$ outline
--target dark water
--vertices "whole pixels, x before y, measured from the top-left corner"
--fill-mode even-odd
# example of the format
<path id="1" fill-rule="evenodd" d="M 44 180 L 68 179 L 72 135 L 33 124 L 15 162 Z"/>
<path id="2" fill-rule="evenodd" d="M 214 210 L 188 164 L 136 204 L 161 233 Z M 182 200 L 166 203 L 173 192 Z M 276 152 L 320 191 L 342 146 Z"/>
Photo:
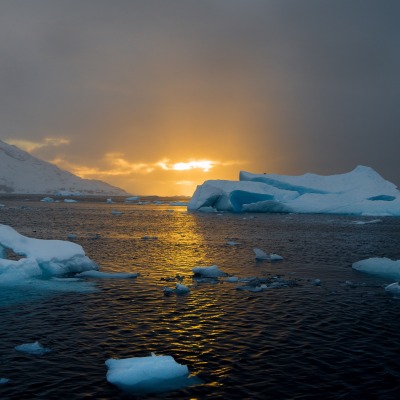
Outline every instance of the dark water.
<path id="1" fill-rule="evenodd" d="M 0 387 L 0 399 L 116 399 L 135 398 L 107 382 L 105 361 L 109 358 L 124 358 L 156 354 L 173 356 L 177 362 L 185 365 L 205 383 L 200 385 L 166 393 L 147 395 L 139 398 L 193 399 L 398 399 L 400 395 L 400 302 L 384 291 L 384 286 L 392 282 L 351 270 L 351 263 L 369 257 L 387 257 L 400 260 L 400 218 L 382 218 L 380 223 L 356 225 L 352 222 L 373 218 L 316 215 L 212 214 L 187 214 L 184 207 L 131 205 L 90 202 L 45 204 L 35 201 L 6 200 L 0 212 L 0 221 L 30 237 L 66 240 L 69 233 L 74 233 L 89 257 L 98 263 L 103 271 L 139 272 L 140 276 L 133 280 L 96 280 L 98 291 L 91 293 L 25 293 L 25 299 L 0 305 L 0 376 L 11 380 Z M 176 285 L 164 280 L 177 274 L 184 276 L 183 284 L 192 285 L 192 267 L 214 265 L 225 272 L 240 277 L 273 277 L 278 275 L 292 282 L 290 286 L 257 293 L 237 290 L 235 283 L 200 284 L 185 296 L 163 296 L 163 287 Z M 14 346 L 37 340 L 53 350 L 42 357 L 16 352 Z M 282 255 L 285 261 L 277 263 L 255 262 L 253 247 Z M 124 211 L 123 215 L 111 215 L 112 208 Z M 226 245 L 227 241 L 239 242 L 237 246 Z M 320 287 L 313 284 L 314 279 L 321 279 Z"/>

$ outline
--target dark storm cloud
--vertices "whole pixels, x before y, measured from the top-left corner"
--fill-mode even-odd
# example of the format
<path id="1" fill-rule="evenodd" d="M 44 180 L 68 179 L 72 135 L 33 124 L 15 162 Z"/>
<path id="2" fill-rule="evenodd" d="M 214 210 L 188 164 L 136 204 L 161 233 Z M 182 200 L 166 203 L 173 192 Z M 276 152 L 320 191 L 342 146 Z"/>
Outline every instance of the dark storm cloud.
<path id="1" fill-rule="evenodd" d="M 9 0 L 0 3 L 0 112 L 2 138 L 38 140 L 48 136 L 68 138 L 72 141 L 64 149 L 64 156 L 73 162 L 95 164 L 106 151 L 124 151 L 133 161 L 137 158 L 157 160 L 175 150 L 183 153 L 181 141 L 186 141 L 199 155 L 216 157 L 223 147 L 225 158 L 247 160 L 249 170 L 297 174 L 309 171 L 326 174 L 344 172 L 360 164 L 372 166 L 386 178 L 400 184 L 396 150 L 400 145 L 398 104 L 400 91 L 399 17 L 400 5 L 399 1 L 339 0 L 298 0 L 154 1 L 97 1 Z"/>

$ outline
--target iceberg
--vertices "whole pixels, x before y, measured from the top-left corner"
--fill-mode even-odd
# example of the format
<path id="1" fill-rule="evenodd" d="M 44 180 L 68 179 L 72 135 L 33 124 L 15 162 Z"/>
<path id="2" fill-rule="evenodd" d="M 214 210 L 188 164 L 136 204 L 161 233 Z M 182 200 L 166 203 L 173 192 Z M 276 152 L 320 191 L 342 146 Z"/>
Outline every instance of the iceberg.
<path id="1" fill-rule="evenodd" d="M 152 353 L 149 357 L 136 357 L 124 359 L 108 359 L 105 363 L 108 368 L 106 377 L 107 381 L 117 386 L 123 390 L 134 393 L 158 393 L 182 388 L 203 382 L 195 376 L 189 376 L 188 366 L 177 363 L 172 356 L 158 356 Z"/>
<path id="2" fill-rule="evenodd" d="M 385 279 L 396 280 L 400 280 L 400 260 L 395 261 L 388 258 L 383 258 L 376 257 L 358 261 L 352 264 L 352 268 L 359 271 L 381 277 Z"/>
<path id="3" fill-rule="evenodd" d="M 219 180 L 209 180 L 198 186 L 188 204 L 188 211 L 209 211 L 291 213 L 313 213 L 382 216 L 400 216 L 400 192 L 395 185 L 385 180 L 372 168 L 364 166 L 357 166 L 353 171 L 342 174 L 325 176 L 309 173 L 298 176 L 291 176 L 272 174 L 257 174 L 241 171 L 239 177 L 239 181 Z"/>

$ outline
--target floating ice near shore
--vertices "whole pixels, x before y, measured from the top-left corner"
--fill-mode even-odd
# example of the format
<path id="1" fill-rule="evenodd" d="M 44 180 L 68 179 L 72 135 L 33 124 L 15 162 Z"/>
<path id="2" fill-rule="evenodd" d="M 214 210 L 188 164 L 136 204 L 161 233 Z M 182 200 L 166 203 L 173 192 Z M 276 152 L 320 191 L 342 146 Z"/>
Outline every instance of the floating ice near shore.
<path id="1" fill-rule="evenodd" d="M 83 278 L 108 279 L 130 279 L 137 278 L 139 274 L 137 273 L 108 273 L 95 270 L 88 270 L 90 271 L 86 271 L 76 274 L 76 277 Z"/>
<path id="2" fill-rule="evenodd" d="M 395 185 L 385 180 L 375 171 L 371 168 L 363 166 L 357 166 L 353 171 L 343 174 L 324 176 L 309 173 L 299 176 L 290 176 L 270 174 L 254 174 L 242 171 L 238 181 L 218 180 L 209 180 L 198 186 L 191 199 L 188 206 L 188 211 L 201 211 L 264 212 L 344 214 L 384 216 L 400 216 L 400 192 Z"/>
<path id="3" fill-rule="evenodd" d="M 195 267 L 191 270 L 195 275 L 199 275 L 206 278 L 216 278 L 221 277 L 227 275 L 219 269 L 217 265 L 215 265 L 208 267 L 207 266 L 201 267 L 203 266 Z"/>
<path id="4" fill-rule="evenodd" d="M 279 255 L 273 253 L 269 254 L 267 254 L 262 250 L 258 248 L 254 248 L 253 251 L 254 251 L 256 260 L 260 260 L 277 261 L 283 260 L 283 257 Z"/>
<path id="5" fill-rule="evenodd" d="M 34 355 L 43 355 L 51 351 L 50 349 L 44 347 L 37 341 L 33 343 L 26 343 L 15 347 L 15 350 L 22 352 L 23 352 Z"/>
<path id="6" fill-rule="evenodd" d="M 152 355 L 147 357 L 138 357 L 123 359 L 108 359 L 105 363 L 108 368 L 106 377 L 107 381 L 117 386 L 123 390 L 133 393 L 158 393 L 182 388 L 202 383 L 200 379 L 193 376 L 189 376 L 188 366 L 177 363 L 172 356 L 156 356 L 153 352 Z"/>
<path id="7" fill-rule="evenodd" d="M 388 258 L 370 258 L 353 263 L 352 268 L 359 271 L 378 276 L 387 279 L 396 280 L 400 280 L 400 260 L 395 261 Z"/>

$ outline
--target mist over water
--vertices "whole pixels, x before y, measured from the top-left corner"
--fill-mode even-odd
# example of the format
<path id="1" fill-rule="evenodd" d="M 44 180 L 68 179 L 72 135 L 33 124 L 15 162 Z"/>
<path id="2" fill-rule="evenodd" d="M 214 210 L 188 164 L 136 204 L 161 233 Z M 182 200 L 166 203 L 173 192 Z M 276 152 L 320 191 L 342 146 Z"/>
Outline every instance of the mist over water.
<path id="1" fill-rule="evenodd" d="M 188 214 L 185 207 L 162 205 L 107 204 L 88 200 L 73 204 L 57 203 L 47 204 L 32 200 L 6 199 L 0 212 L 1 222 L 30 237 L 67 240 L 68 233 L 76 234 L 75 240 L 104 272 L 133 272 L 141 274 L 135 279 L 111 279 L 93 280 L 98 290 L 88 292 L 14 291 L 12 301 L 3 290 L 0 294 L 0 376 L 11 380 L 0 387 L 0 399 L 64 398 L 73 399 L 114 399 L 135 398 L 107 382 L 105 361 L 109 358 L 125 358 L 155 354 L 172 356 L 202 380 L 204 384 L 170 392 L 140 396 L 140 398 L 187 399 L 360 399 L 364 398 L 397 399 L 400 394 L 400 363 L 396 345 L 400 338 L 400 302 L 384 291 L 384 286 L 392 282 L 351 270 L 352 263 L 368 257 L 385 257 L 400 259 L 400 219 L 386 217 L 373 224 L 354 224 L 371 218 L 341 216 L 270 214 Z M 227 274 L 239 277 L 281 278 L 291 282 L 289 286 L 256 293 L 235 289 L 240 283 L 195 283 L 192 279 L 192 267 L 215 265 Z M 37 340 L 52 352 L 40 357 L 16 352 L 14 346 Z M 164 286 L 174 288 L 177 273 L 192 290 L 187 295 L 166 297 L 163 293 Z M 255 261 L 253 247 L 284 256 L 283 262 Z M 112 209 L 123 211 L 120 215 L 111 214 Z M 321 285 L 314 285 L 315 279 L 321 279 Z"/>

